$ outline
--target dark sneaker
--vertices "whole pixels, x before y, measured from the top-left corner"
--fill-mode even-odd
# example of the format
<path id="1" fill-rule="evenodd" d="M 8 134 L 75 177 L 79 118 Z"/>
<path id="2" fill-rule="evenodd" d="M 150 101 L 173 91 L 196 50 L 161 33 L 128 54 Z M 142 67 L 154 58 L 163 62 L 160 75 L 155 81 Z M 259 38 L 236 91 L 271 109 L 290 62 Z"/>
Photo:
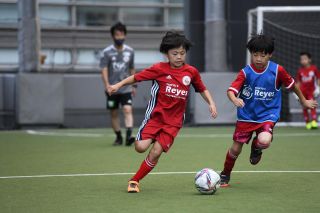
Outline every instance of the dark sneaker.
<path id="1" fill-rule="evenodd" d="M 126 140 L 126 146 L 130 146 L 135 142 L 135 138 L 134 137 L 130 137 L 130 138 Z"/>
<path id="2" fill-rule="evenodd" d="M 230 186 L 229 183 L 230 179 L 230 175 L 225 175 L 222 171 L 220 174 L 220 187 L 226 187 Z"/>
<path id="3" fill-rule="evenodd" d="M 116 138 L 116 139 L 113 144 L 113 146 L 118 146 L 122 145 L 123 141 L 123 140 L 122 136 L 121 138 Z"/>
<path id="4" fill-rule="evenodd" d="M 254 147 L 254 144 L 252 143 L 251 147 L 250 162 L 253 166 L 254 165 L 258 164 L 261 159 L 262 155 L 262 150 Z"/>

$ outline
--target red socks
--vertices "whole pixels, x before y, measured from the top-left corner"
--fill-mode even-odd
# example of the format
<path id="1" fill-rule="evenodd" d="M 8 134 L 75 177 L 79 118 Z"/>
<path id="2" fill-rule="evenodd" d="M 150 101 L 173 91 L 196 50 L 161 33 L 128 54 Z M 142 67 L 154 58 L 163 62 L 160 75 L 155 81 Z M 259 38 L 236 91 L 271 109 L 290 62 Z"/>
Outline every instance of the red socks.
<path id="1" fill-rule="evenodd" d="M 317 117 L 316 108 L 312 108 L 314 109 L 311 109 L 311 116 L 312 120 L 317 121 Z"/>
<path id="2" fill-rule="evenodd" d="M 308 123 L 310 120 L 309 121 L 309 116 L 308 109 L 303 109 L 303 114 L 305 122 Z M 311 120 L 316 120 L 315 121 L 317 120 L 317 116 L 316 109 L 312 109 L 310 110 L 311 112 Z"/>
<path id="3" fill-rule="evenodd" d="M 140 167 L 136 174 L 131 178 L 131 180 L 139 182 L 142 179 L 156 166 L 157 162 L 151 162 L 148 157 L 148 155 L 145 160 L 142 162 Z"/>
<path id="4" fill-rule="evenodd" d="M 309 116 L 308 109 L 303 109 L 303 114 L 305 122 L 308 123 L 309 121 Z"/>
<path id="5" fill-rule="evenodd" d="M 225 161 L 224 165 L 224 169 L 222 173 L 228 176 L 230 175 L 233 168 L 236 160 L 238 156 L 232 154 L 230 150 L 228 150 Z"/>

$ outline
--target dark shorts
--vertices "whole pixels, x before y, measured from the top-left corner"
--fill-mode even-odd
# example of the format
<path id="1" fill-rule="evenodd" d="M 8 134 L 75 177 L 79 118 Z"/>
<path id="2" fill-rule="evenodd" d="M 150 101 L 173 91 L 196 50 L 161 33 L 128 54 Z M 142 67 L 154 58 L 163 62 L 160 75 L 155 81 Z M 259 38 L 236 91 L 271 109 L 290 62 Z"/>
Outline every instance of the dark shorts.
<path id="1" fill-rule="evenodd" d="M 262 124 L 264 125 L 257 124 L 257 129 L 256 129 L 252 131 L 244 131 L 240 130 L 236 127 L 235 131 L 233 135 L 233 140 L 236 142 L 240 143 L 244 143 L 248 144 L 250 140 L 251 139 L 254 132 L 256 132 L 256 136 L 257 135 L 262 132 L 267 132 L 273 135 L 273 129 L 274 125 L 269 123 Z"/>
<path id="2" fill-rule="evenodd" d="M 106 103 L 107 109 L 118 109 L 120 104 L 123 106 L 126 105 L 132 105 L 132 97 L 131 93 L 126 93 L 124 94 L 114 94 L 110 96 L 107 93 L 106 96 L 107 98 Z"/>

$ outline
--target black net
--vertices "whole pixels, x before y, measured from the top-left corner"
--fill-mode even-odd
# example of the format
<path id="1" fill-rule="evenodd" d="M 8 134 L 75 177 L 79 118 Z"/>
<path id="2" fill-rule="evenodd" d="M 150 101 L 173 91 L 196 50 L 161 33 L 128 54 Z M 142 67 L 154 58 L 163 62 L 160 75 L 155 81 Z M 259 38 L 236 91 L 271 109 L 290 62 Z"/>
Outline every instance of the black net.
<path id="1" fill-rule="evenodd" d="M 299 55 L 303 50 L 311 53 L 314 63 L 320 63 L 320 11 L 316 12 L 287 12 L 284 11 L 280 12 L 263 12 L 263 33 L 275 37 L 275 49 L 272 60 L 285 67 L 285 68 L 294 78 L 299 67 Z M 284 90 L 283 94 L 282 113 L 282 120 L 286 121 L 290 121 L 290 107 L 289 103 L 288 92 Z M 252 13 L 252 33 L 256 33 L 257 25 L 257 17 L 256 13 Z"/>

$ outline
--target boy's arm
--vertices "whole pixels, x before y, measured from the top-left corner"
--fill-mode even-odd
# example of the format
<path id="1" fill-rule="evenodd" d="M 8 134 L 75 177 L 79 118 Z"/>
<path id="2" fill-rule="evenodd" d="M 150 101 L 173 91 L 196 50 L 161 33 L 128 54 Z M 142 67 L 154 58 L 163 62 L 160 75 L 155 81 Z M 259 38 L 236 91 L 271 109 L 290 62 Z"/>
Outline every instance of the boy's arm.
<path id="1" fill-rule="evenodd" d="M 109 95 L 111 95 L 118 91 L 120 88 L 126 85 L 132 84 L 136 82 L 135 77 L 134 79 L 134 75 L 132 75 L 114 85 L 112 85 L 108 86 L 107 90 Z"/>
<path id="2" fill-rule="evenodd" d="M 110 85 L 109 80 L 109 76 L 108 78 L 109 73 L 107 72 L 109 72 L 108 68 L 109 62 L 109 58 L 107 53 L 103 52 L 100 59 L 100 63 L 99 65 L 101 69 L 101 77 L 104 84 L 104 89 L 106 92 L 109 85 Z"/>
<path id="3" fill-rule="evenodd" d="M 301 83 L 297 78 L 296 84 L 299 89 L 301 87 Z"/>
<path id="4" fill-rule="evenodd" d="M 149 68 L 145 69 L 138 73 L 130 76 L 114 85 L 110 85 L 108 88 L 108 94 L 110 95 L 114 93 L 120 89 L 122 87 L 126 85 L 133 84 L 136 82 L 148 80 L 152 80 L 157 78 L 160 74 L 159 69 L 156 68 L 156 65 L 154 65 Z"/>
<path id="5" fill-rule="evenodd" d="M 301 79 L 300 75 L 300 71 L 298 70 L 297 74 L 295 80 L 296 78 L 296 84 L 300 89 L 301 85 L 301 81 L 300 77 Z"/>
<path id="6" fill-rule="evenodd" d="M 301 91 L 297 85 L 296 83 L 293 88 L 294 93 L 297 95 L 299 99 L 302 106 L 306 108 L 312 109 L 317 107 L 318 105 L 318 103 L 314 100 L 306 100 L 304 96 Z"/>
<path id="7" fill-rule="evenodd" d="M 246 78 L 246 77 L 243 70 L 240 70 L 236 78 L 231 84 L 227 91 L 227 95 L 229 99 L 235 106 L 239 107 L 243 107 L 244 105 L 244 104 L 243 100 L 237 97 L 237 96 L 239 92 L 243 86 L 245 82 Z"/>
<path id="8" fill-rule="evenodd" d="M 204 90 L 204 91 L 200 93 L 204 100 L 208 103 L 209 107 L 209 111 L 210 111 L 212 117 L 215 118 L 217 117 L 217 110 L 215 104 L 211 95 L 209 91 L 208 90 Z"/>
<path id="9" fill-rule="evenodd" d="M 106 67 L 104 67 L 101 72 L 101 77 L 103 81 L 104 85 L 105 91 L 107 91 L 107 89 L 110 84 L 109 85 L 108 72 L 108 68 Z"/>
<path id="10" fill-rule="evenodd" d="M 245 106 L 243 105 L 245 105 L 243 100 L 242 99 L 237 97 L 234 92 L 235 91 L 229 90 L 227 91 L 227 95 L 230 101 L 237 107 L 241 107 L 241 108 Z"/>
<path id="11" fill-rule="evenodd" d="M 133 97 L 136 96 L 136 90 L 137 86 L 138 85 L 134 84 L 132 86 L 132 95 Z M 130 70 L 130 74 L 133 75 L 136 73 L 134 68 L 131 68 Z"/>
<path id="12" fill-rule="evenodd" d="M 132 55 L 130 59 L 129 66 L 130 71 L 129 69 L 129 71 L 131 75 L 134 75 L 136 72 L 134 66 L 134 61 L 135 55 L 134 51 L 132 51 Z M 132 86 L 132 96 L 136 96 L 136 90 L 137 86 L 138 85 L 134 84 Z"/>

